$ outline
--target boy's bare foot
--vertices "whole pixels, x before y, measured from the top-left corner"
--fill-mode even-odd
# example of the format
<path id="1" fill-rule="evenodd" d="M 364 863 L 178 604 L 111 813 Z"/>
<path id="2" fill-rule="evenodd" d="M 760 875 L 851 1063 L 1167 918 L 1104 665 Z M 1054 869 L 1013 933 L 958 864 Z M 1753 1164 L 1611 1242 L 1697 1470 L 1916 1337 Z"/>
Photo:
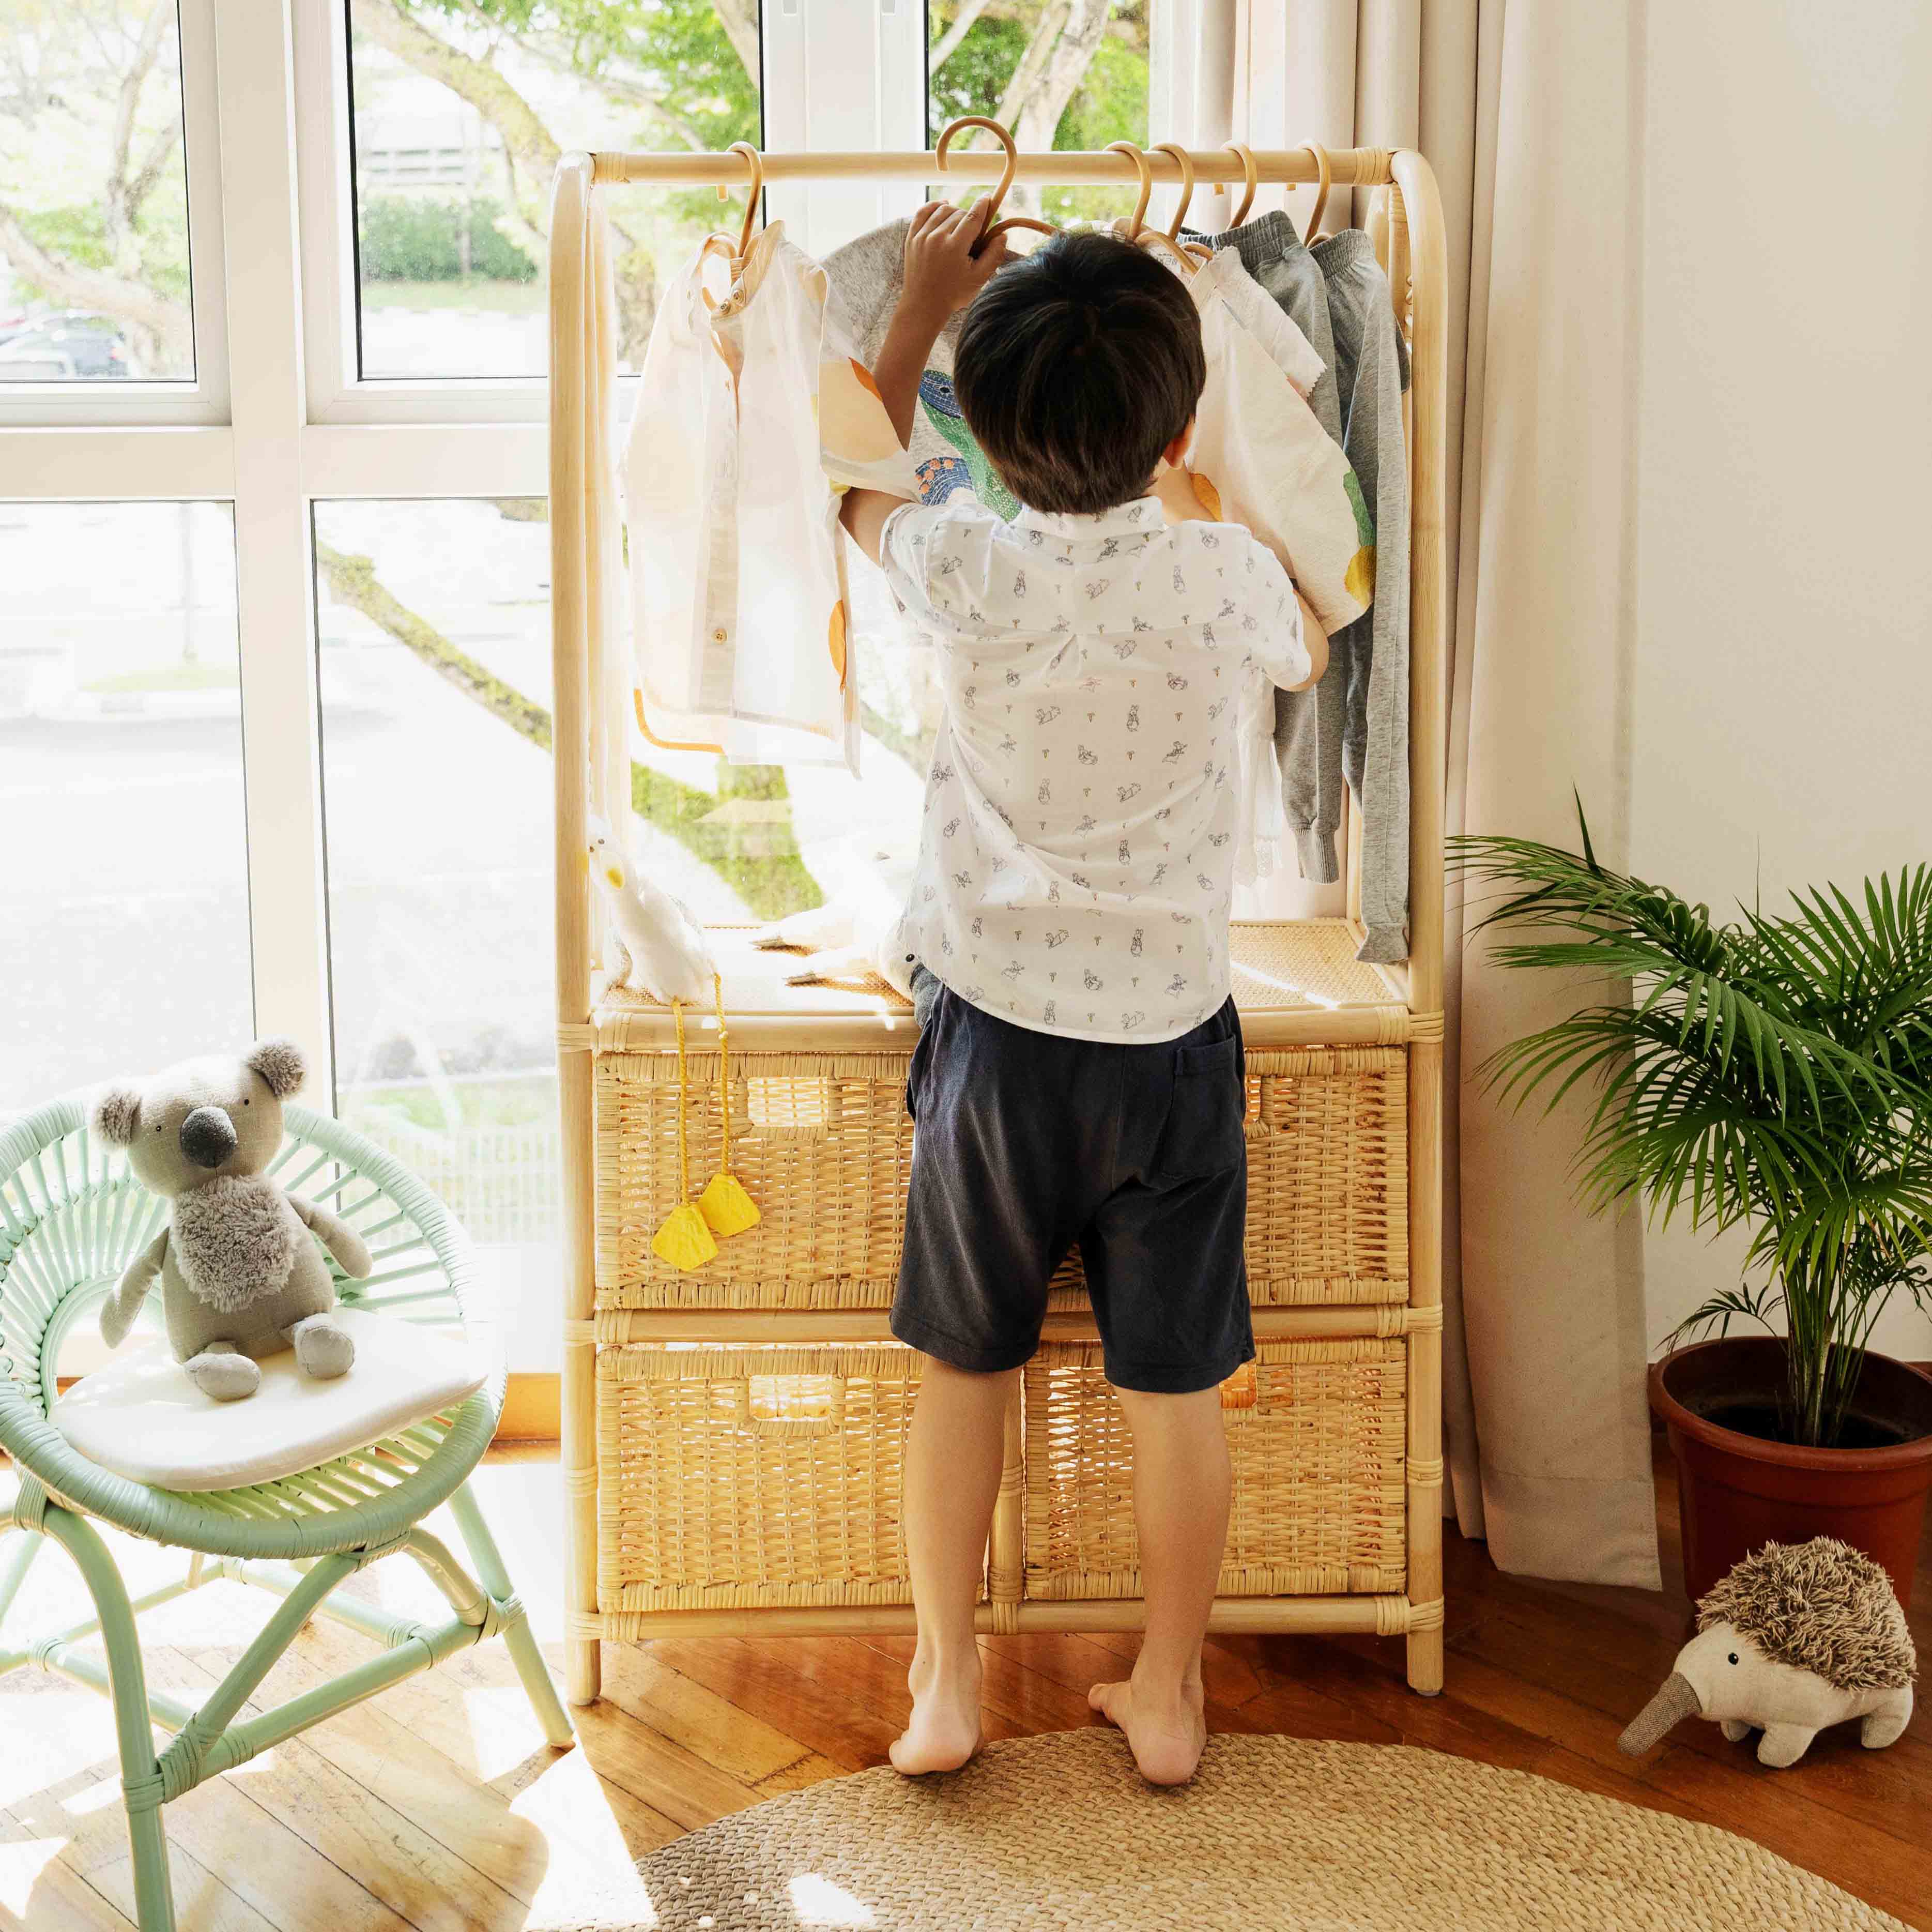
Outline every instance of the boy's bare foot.
<path id="1" fill-rule="evenodd" d="M 1192 1778 L 1202 1754 L 1207 1736 L 1203 1688 L 1198 1680 L 1182 1684 L 1178 1691 L 1162 1695 L 1132 1679 L 1094 1684 L 1088 1694 L 1090 1707 L 1104 1715 L 1125 1733 L 1139 1771 L 1150 1783 L 1165 1786 L 1184 1784 Z"/>
<path id="2" fill-rule="evenodd" d="M 908 1676 L 914 1706 L 906 1730 L 889 1748 L 890 1762 L 902 1773 L 909 1776 L 956 1770 L 976 1755 L 982 1744 L 980 1701 L 981 1673 L 976 1646 L 966 1661 L 944 1670 L 916 1657 Z"/>

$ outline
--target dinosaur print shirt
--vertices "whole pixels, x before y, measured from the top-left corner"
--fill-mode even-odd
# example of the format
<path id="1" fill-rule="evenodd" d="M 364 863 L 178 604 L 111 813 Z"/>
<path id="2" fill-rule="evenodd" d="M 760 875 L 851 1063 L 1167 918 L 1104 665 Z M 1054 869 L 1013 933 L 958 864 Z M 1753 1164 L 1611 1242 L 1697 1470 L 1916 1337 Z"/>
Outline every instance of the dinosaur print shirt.
<path id="1" fill-rule="evenodd" d="M 1196 520 L 1168 524 L 1151 496 L 1094 516 L 1021 510 L 1010 523 L 970 498 L 898 509 L 885 525 L 881 562 L 898 608 L 937 656 L 945 705 L 927 786 L 919 863 L 900 938 L 955 993 L 994 1015 L 1036 1030 L 1103 1042 L 1160 1042 L 1190 1031 L 1226 1000 L 1237 811 L 1236 734 L 1241 686 L 1256 669 L 1280 686 L 1300 682 L 1310 670 L 1291 580 L 1273 554 L 1238 525 Z"/>

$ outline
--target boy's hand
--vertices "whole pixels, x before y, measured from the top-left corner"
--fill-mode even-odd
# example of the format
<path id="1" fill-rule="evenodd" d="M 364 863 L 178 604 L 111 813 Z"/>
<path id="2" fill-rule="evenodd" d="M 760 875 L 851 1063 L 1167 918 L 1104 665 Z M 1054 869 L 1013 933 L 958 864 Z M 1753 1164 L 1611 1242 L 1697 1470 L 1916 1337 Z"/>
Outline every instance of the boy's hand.
<path id="1" fill-rule="evenodd" d="M 900 308 L 942 326 L 953 313 L 967 304 L 1010 256 L 1005 237 L 997 237 L 976 256 L 971 251 L 985 218 L 978 205 L 960 209 L 944 201 L 922 203 L 912 216 L 905 246 L 904 282 Z"/>
<path id="2" fill-rule="evenodd" d="M 912 217 L 906 242 L 902 292 L 872 373 L 874 383 L 902 445 L 909 445 L 917 406 L 918 386 L 934 341 L 952 314 L 970 302 L 1009 257 L 1006 242 L 998 237 L 976 256 L 971 251 L 985 217 L 979 206 L 962 210 L 944 202 L 922 204 Z M 877 563 L 884 521 L 900 502 L 885 493 L 855 489 L 844 494 L 840 521 L 866 554 Z"/>

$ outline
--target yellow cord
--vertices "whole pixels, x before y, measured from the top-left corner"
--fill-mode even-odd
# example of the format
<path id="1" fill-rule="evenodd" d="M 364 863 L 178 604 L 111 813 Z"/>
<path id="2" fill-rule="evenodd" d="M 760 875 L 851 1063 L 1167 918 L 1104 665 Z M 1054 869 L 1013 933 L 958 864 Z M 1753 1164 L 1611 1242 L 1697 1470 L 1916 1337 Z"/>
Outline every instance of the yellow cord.
<path id="1" fill-rule="evenodd" d="M 690 1199 L 686 1137 L 686 1116 L 688 1105 L 688 1078 L 686 1040 L 682 1001 L 672 1001 L 676 1036 L 680 1100 L 677 1124 L 681 1200 Z"/>
<path id="2" fill-rule="evenodd" d="M 729 1168 L 731 1132 L 730 1106 L 730 1074 L 728 1059 L 728 1039 L 722 998 L 722 976 L 714 970 L 714 1001 L 718 1024 L 721 1103 L 722 1113 L 722 1139 L 720 1162 L 721 1171 Z"/>

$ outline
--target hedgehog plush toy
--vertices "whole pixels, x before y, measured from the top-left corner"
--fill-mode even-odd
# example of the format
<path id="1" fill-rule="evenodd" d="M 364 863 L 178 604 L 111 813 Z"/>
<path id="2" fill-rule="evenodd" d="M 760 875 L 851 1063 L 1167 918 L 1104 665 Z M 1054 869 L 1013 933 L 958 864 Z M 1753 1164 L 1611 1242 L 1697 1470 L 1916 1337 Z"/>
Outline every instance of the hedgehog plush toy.
<path id="1" fill-rule="evenodd" d="M 1696 1714 L 1720 1724 L 1726 1738 L 1736 1743 L 1754 1728 L 1762 1731 L 1757 1754 L 1762 1764 L 1781 1768 L 1797 1762 L 1822 1728 L 1859 1718 L 1861 1743 L 1872 1750 L 1890 1744 L 1906 1730 L 1912 1713 L 1917 1658 L 1906 1619 L 1883 1568 L 1841 1541 L 1820 1537 L 1795 1546 L 1772 1543 L 1742 1561 L 1697 1604 L 1697 1635 L 1679 1652 L 1672 1673 L 1618 1741 L 1626 1755 L 1640 1756 L 1685 1717 Z"/>

